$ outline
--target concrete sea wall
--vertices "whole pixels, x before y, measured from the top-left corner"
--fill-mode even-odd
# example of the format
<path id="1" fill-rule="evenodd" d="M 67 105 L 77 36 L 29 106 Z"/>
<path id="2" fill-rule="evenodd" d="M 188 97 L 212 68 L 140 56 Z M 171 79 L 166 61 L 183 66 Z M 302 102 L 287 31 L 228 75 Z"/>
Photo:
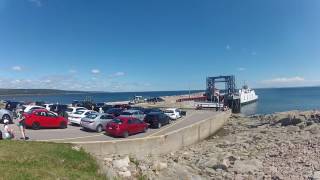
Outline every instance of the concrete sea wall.
<path id="1" fill-rule="evenodd" d="M 146 155 L 150 154 L 154 155 L 165 154 L 171 152 L 177 151 L 183 147 L 191 145 L 205 139 L 220 130 L 232 113 L 229 111 L 227 112 L 222 112 L 211 117 L 180 129 L 176 130 L 164 135 L 155 136 L 142 138 L 111 141 L 89 142 L 79 142 L 74 144 L 79 145 L 89 152 L 98 156 L 103 155 L 114 154 L 127 155 L 125 154 Z"/>

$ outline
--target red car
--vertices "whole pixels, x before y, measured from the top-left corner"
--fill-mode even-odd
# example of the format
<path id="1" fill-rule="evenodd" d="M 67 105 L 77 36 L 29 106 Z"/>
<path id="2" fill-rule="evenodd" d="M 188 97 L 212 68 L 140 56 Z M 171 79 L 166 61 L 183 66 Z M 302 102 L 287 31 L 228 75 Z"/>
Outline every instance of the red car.
<path id="1" fill-rule="evenodd" d="M 26 113 L 24 114 L 26 127 L 31 128 L 36 130 L 42 128 L 60 128 L 62 129 L 67 128 L 67 121 L 64 117 L 58 116 L 55 114 L 47 110 L 43 109 L 37 109 L 39 110 L 35 110 L 30 113 Z"/>
<path id="2" fill-rule="evenodd" d="M 132 134 L 138 134 L 136 133 L 146 132 L 148 129 L 148 125 L 144 122 L 136 118 L 130 117 L 121 117 L 121 116 L 114 119 L 106 125 L 106 133 L 112 136 L 122 137 L 126 137 L 125 138 Z"/>

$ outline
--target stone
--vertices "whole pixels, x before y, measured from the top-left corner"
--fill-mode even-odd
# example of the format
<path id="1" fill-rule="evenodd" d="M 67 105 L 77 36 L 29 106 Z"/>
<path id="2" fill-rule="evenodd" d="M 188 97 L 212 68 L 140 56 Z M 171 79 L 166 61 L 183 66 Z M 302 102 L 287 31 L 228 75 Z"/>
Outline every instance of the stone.
<path id="1" fill-rule="evenodd" d="M 124 159 L 116 160 L 114 160 L 112 164 L 113 164 L 113 167 L 117 169 L 121 169 L 129 167 L 130 160 L 128 156 L 127 155 Z"/>
<path id="2" fill-rule="evenodd" d="M 104 161 L 107 162 L 112 162 L 114 160 L 111 158 L 104 158 Z"/>
<path id="3" fill-rule="evenodd" d="M 148 168 L 144 165 L 139 165 L 140 170 L 142 171 L 146 171 L 147 169 Z"/>
<path id="4" fill-rule="evenodd" d="M 76 151 L 80 151 L 81 149 L 81 147 L 79 146 L 72 146 L 72 149 Z"/>
<path id="5" fill-rule="evenodd" d="M 119 176 L 126 178 L 130 178 L 132 175 L 130 171 L 126 171 L 125 172 L 121 172 L 117 173 L 119 174 Z"/>
<path id="6" fill-rule="evenodd" d="M 320 180 L 320 171 L 317 171 L 313 173 L 313 175 L 312 179 L 315 180 Z"/>
<path id="7" fill-rule="evenodd" d="M 161 162 L 155 161 L 157 162 L 154 162 L 153 166 L 153 170 L 157 171 L 161 171 L 167 168 L 168 167 L 167 163 Z"/>
<path id="8" fill-rule="evenodd" d="M 262 162 L 256 159 L 251 159 L 253 160 L 239 160 L 235 161 L 234 168 L 233 166 L 234 170 L 235 171 L 241 173 L 252 173 L 256 171 L 258 171 L 263 168 Z"/>

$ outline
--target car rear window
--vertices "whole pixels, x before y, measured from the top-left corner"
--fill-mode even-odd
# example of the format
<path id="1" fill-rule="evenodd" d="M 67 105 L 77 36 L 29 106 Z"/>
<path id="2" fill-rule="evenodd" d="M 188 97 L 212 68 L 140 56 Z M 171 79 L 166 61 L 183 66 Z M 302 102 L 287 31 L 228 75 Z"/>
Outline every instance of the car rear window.
<path id="1" fill-rule="evenodd" d="M 122 112 L 121 115 L 134 115 L 132 113 L 128 112 Z"/>
<path id="2" fill-rule="evenodd" d="M 171 110 L 166 110 L 165 113 L 175 113 Z"/>
<path id="3" fill-rule="evenodd" d="M 74 110 L 71 108 L 67 108 L 66 112 L 67 111 L 68 112 L 72 112 Z"/>
<path id="4" fill-rule="evenodd" d="M 94 119 L 98 117 L 98 114 L 89 114 L 87 117 L 87 118 L 92 119 Z"/>
<path id="5" fill-rule="evenodd" d="M 110 122 L 118 124 L 122 124 L 124 122 L 122 120 L 118 119 L 114 119 Z"/>
<path id="6" fill-rule="evenodd" d="M 84 111 L 76 111 L 74 114 L 80 115 L 84 113 Z"/>
<path id="7" fill-rule="evenodd" d="M 157 115 L 153 115 L 152 113 L 152 115 L 148 114 L 146 117 L 146 119 L 151 120 L 157 118 Z"/>

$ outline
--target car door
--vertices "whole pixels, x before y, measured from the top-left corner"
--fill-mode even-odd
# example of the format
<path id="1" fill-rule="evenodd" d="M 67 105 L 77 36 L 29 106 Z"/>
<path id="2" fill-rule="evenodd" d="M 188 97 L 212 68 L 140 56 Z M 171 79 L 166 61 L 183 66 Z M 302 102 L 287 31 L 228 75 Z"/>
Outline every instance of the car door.
<path id="1" fill-rule="evenodd" d="M 129 119 L 127 123 L 127 130 L 129 134 L 133 134 L 136 133 L 136 128 L 134 123 L 134 119 Z"/>
<path id="2" fill-rule="evenodd" d="M 99 120 L 99 122 L 102 126 L 104 130 L 107 124 L 111 119 L 109 118 L 112 116 L 108 115 L 102 115 Z"/>
<path id="3" fill-rule="evenodd" d="M 138 119 L 134 119 L 133 122 L 134 120 L 135 132 L 135 133 L 139 133 L 143 131 L 142 121 Z"/>
<path id="4" fill-rule="evenodd" d="M 51 112 L 47 112 L 47 117 L 48 127 L 58 127 L 60 124 L 59 119 L 55 114 Z"/>
<path id="5" fill-rule="evenodd" d="M 35 112 L 33 113 L 32 114 L 30 120 L 31 118 L 30 126 L 33 122 L 37 122 L 40 123 L 41 126 L 43 122 L 42 121 L 42 117 L 40 113 L 42 112 Z"/>
<path id="6" fill-rule="evenodd" d="M 36 121 L 40 123 L 40 126 L 45 127 L 47 127 L 49 122 L 48 123 L 47 113 L 43 111 L 39 111 L 41 112 L 37 112 L 36 115 Z"/>

